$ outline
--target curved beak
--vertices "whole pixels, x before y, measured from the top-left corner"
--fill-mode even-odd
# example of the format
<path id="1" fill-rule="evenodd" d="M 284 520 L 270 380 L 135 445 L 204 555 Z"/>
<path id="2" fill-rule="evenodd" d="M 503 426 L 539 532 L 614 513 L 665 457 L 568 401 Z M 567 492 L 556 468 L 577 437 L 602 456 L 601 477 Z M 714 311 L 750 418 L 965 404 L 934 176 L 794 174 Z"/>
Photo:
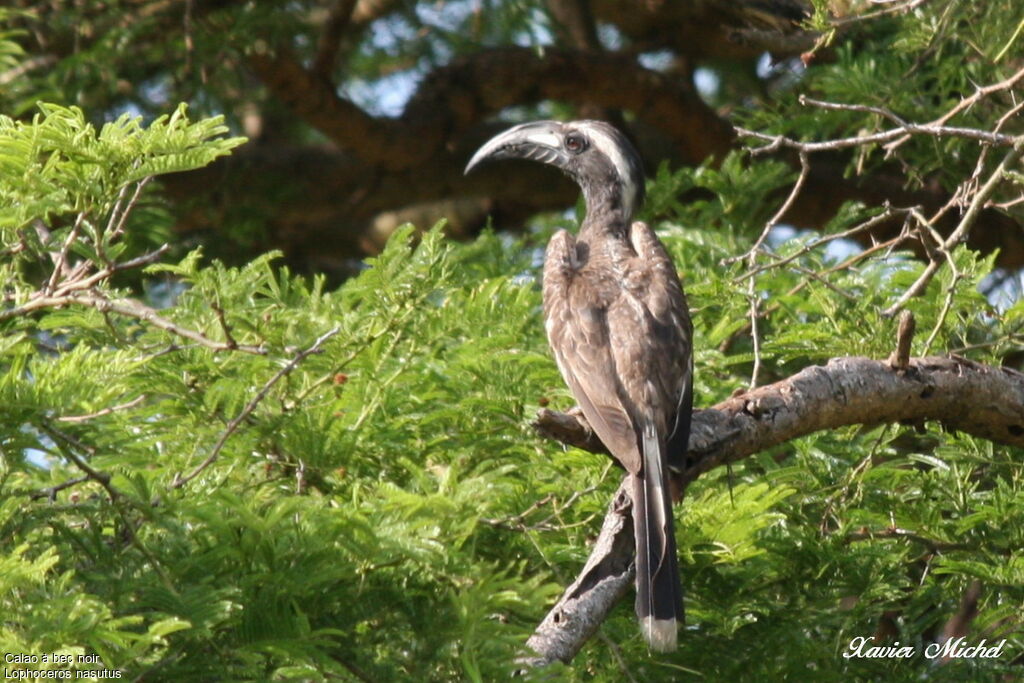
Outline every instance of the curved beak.
<path id="1" fill-rule="evenodd" d="M 534 160 L 564 169 L 569 159 L 562 146 L 561 123 L 556 121 L 538 121 L 518 125 L 492 138 L 477 151 L 466 166 L 464 173 L 467 174 L 484 161 L 491 159 L 503 159 L 518 158 Z"/>

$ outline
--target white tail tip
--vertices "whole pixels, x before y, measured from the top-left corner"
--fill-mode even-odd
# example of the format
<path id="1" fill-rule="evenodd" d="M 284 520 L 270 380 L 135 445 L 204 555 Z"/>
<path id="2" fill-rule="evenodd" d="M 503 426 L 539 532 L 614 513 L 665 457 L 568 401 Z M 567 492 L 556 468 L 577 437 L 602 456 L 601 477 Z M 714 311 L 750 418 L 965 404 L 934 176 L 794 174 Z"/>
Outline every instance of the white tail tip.
<path id="1" fill-rule="evenodd" d="M 651 617 L 647 617 L 642 620 L 642 629 L 643 635 L 651 650 L 657 652 L 670 652 L 675 650 L 677 646 L 677 621 L 673 619 L 655 619 Z"/>

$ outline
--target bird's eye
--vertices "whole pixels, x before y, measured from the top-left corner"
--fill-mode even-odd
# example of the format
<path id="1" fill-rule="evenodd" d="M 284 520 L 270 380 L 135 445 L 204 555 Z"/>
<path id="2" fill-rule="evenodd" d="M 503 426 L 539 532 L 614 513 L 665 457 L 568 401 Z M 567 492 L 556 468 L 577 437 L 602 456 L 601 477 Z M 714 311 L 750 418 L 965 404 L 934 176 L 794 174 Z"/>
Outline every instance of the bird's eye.
<path id="1" fill-rule="evenodd" d="M 583 151 L 586 147 L 586 140 L 583 136 L 576 133 L 572 133 L 567 136 L 564 143 L 566 150 L 572 153 L 577 154 Z"/>

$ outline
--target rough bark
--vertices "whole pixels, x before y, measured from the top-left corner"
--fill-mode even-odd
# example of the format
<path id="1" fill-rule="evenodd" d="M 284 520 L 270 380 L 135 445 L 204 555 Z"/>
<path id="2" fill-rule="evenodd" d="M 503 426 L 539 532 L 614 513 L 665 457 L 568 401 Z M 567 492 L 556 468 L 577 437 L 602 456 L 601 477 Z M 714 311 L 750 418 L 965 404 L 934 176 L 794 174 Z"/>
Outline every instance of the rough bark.
<path id="1" fill-rule="evenodd" d="M 271 91 L 310 124 L 360 160 L 393 172 L 429 164 L 434 165 L 467 131 L 506 107 L 550 100 L 636 110 L 640 119 L 666 133 L 675 143 L 680 157 L 688 163 L 698 163 L 710 155 L 726 152 L 733 141 L 732 127 L 703 103 L 692 84 L 641 66 L 631 55 L 550 49 L 541 54 L 528 48 L 504 47 L 481 51 L 455 59 L 451 64 L 438 68 L 425 79 L 399 118 L 372 117 L 336 93 L 333 85 L 306 69 L 294 56 L 283 50 L 274 55 L 253 55 L 249 64 Z"/>
<path id="2" fill-rule="evenodd" d="M 816 431 L 858 424 L 938 422 L 943 428 L 961 431 L 1005 445 L 1024 448 L 1024 374 L 1010 369 L 983 365 L 958 356 L 912 358 L 904 369 L 894 368 L 889 362 L 857 357 L 832 358 L 825 366 L 812 366 L 783 381 L 734 395 L 711 408 L 694 412 L 688 468 L 681 478 L 683 488 L 702 473 Z M 620 486 L 582 573 L 547 615 L 527 644 L 533 653 L 522 660 L 532 667 L 556 661 L 570 661 L 631 586 L 633 542 L 628 497 Z M 579 412 L 561 413 L 542 409 L 534 425 L 541 434 L 592 452 L 606 452 Z"/>
<path id="3" fill-rule="evenodd" d="M 626 485 L 629 479 L 624 479 L 611 502 L 598 538 L 584 567 L 577 578 L 531 636 L 526 645 L 537 655 L 523 657 L 519 662 L 526 666 L 533 667 L 543 666 L 556 660 L 568 662 L 601 625 L 612 607 L 627 593 L 634 583 L 634 569 L 633 562 L 635 546 L 631 510 L 630 492 Z"/>

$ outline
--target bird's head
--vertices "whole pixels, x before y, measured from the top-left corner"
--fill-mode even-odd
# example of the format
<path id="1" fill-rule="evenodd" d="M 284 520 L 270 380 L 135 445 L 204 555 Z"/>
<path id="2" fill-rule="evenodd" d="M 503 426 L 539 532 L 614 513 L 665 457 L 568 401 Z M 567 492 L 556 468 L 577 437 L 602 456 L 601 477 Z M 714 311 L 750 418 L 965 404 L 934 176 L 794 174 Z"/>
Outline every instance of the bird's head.
<path id="1" fill-rule="evenodd" d="M 496 136 L 483 145 L 470 160 L 466 168 L 466 174 L 486 160 L 518 158 L 535 160 L 557 167 L 571 178 L 582 188 L 589 210 L 620 210 L 626 223 L 643 200 L 645 189 L 642 162 L 635 148 L 621 132 L 605 122 L 589 120 L 572 122 L 542 121 L 520 124 Z"/>

